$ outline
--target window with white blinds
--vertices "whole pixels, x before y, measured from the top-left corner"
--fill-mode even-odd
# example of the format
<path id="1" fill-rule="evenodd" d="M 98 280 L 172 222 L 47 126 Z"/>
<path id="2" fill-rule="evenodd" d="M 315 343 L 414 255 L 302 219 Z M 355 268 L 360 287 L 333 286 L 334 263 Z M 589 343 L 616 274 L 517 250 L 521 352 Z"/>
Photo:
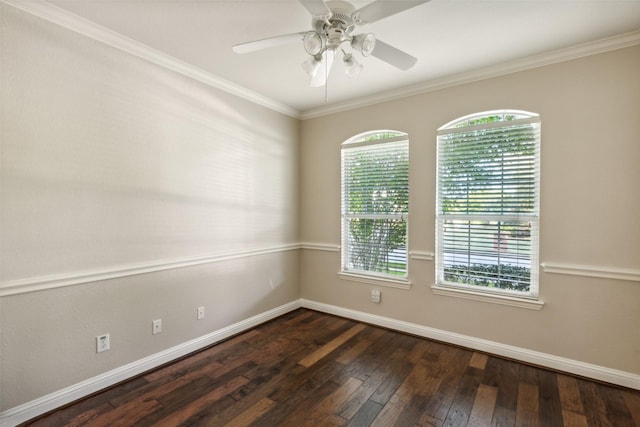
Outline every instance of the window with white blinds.
<path id="1" fill-rule="evenodd" d="M 409 189 L 409 148 L 407 135 L 401 132 L 385 131 L 378 131 L 360 135 L 344 143 L 341 150 L 342 200 L 342 272 L 399 278 L 407 276 L 407 232 Z"/>
<path id="2" fill-rule="evenodd" d="M 538 244 L 540 157 L 540 120 L 537 114 L 518 111 L 499 111 L 473 115 L 456 120 L 439 129 L 437 143 L 436 279 L 436 286 L 449 286 L 534 297 L 538 296 Z"/>

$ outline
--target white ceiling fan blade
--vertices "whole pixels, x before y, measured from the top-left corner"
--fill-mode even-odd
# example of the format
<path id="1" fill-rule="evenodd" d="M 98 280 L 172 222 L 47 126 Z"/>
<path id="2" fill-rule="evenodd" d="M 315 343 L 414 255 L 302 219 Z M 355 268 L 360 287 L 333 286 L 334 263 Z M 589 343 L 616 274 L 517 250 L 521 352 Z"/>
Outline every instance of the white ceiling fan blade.
<path id="1" fill-rule="evenodd" d="M 335 51 L 331 50 L 326 50 L 323 54 L 321 62 L 319 67 L 316 73 L 312 78 L 310 84 L 311 87 L 320 87 L 325 85 L 332 67 L 334 60 L 335 55 Z"/>
<path id="2" fill-rule="evenodd" d="M 332 13 L 323 0 L 298 0 L 314 17 L 331 17 Z"/>
<path id="3" fill-rule="evenodd" d="M 277 36 L 259 40 L 235 45 L 232 48 L 235 53 L 241 54 L 278 46 L 295 42 L 296 41 L 302 41 L 305 33 L 301 32 L 299 33 L 295 33 Z"/>
<path id="4" fill-rule="evenodd" d="M 377 0 L 363 7 L 354 13 L 359 17 L 361 23 L 364 24 L 371 23 L 385 18 L 425 3 L 430 0 L 399 0 L 395 1 L 383 0 Z"/>
<path id="5" fill-rule="evenodd" d="M 405 71 L 412 67 L 417 62 L 417 58 L 414 57 L 390 45 L 379 40 L 377 40 L 372 55 L 404 71 Z"/>

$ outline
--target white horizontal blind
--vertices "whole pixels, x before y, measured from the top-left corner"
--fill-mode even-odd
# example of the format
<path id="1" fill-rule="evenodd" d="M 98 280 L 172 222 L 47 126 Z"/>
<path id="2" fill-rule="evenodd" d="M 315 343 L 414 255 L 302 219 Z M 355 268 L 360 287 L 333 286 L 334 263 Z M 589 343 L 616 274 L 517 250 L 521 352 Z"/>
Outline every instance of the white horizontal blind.
<path id="1" fill-rule="evenodd" d="M 540 126 L 539 117 L 533 114 L 501 112 L 464 118 L 439 131 L 438 142 L 437 199 L 436 226 L 437 251 L 436 278 L 438 285 L 461 286 L 537 297 L 538 229 L 539 205 L 539 170 Z"/>
<path id="2" fill-rule="evenodd" d="M 370 134 L 367 138 L 345 143 L 342 149 L 342 271 L 398 277 L 407 277 L 407 226 L 409 190 L 409 161 L 408 142 L 406 135 L 397 133 Z"/>

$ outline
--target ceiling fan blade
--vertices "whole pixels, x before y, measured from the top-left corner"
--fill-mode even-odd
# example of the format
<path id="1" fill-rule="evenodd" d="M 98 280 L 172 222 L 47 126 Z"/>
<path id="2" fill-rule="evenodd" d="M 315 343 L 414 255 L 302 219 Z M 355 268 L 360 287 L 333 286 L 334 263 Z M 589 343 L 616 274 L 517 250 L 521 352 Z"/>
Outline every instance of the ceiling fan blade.
<path id="1" fill-rule="evenodd" d="M 429 1 L 430 0 L 399 0 L 395 1 L 383 0 L 377 0 L 356 11 L 354 14 L 359 17 L 360 23 L 365 24 L 374 22 L 404 11 Z"/>
<path id="2" fill-rule="evenodd" d="M 405 71 L 412 67 L 417 62 L 417 58 L 414 57 L 390 45 L 379 40 L 377 40 L 372 55 L 404 71 Z"/>
<path id="3" fill-rule="evenodd" d="M 323 0 L 298 0 L 314 17 L 327 17 L 327 18 L 331 17 L 332 13 Z"/>
<path id="4" fill-rule="evenodd" d="M 326 50 L 323 54 L 321 62 L 319 67 L 316 73 L 312 78 L 310 84 L 311 87 L 320 87 L 325 85 L 332 67 L 334 60 L 335 55 L 335 51 L 331 50 Z"/>
<path id="5" fill-rule="evenodd" d="M 278 46 L 295 42 L 296 41 L 302 41 L 305 33 L 301 32 L 299 33 L 295 33 L 277 36 L 259 40 L 235 45 L 232 48 L 235 53 L 241 54 Z"/>

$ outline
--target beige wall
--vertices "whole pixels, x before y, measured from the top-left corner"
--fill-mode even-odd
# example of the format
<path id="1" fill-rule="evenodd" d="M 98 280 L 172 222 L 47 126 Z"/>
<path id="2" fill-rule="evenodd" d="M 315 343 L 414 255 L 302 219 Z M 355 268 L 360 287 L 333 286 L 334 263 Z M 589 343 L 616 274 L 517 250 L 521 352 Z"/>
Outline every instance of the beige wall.
<path id="1" fill-rule="evenodd" d="M 179 75 L 138 58 L 1 4 L 2 15 L 1 220 L 1 280 L 4 285 L 32 279 L 110 272 L 126 267 L 178 261 L 224 253 L 285 246 L 298 243 L 298 121 Z M 294 250 L 1 297 L 1 333 L 0 410 L 5 410 L 201 336 L 299 298 L 299 259 Z M 110 332 L 112 350 L 96 355 L 95 336 Z M 151 336 L 151 320 L 163 318 L 163 333 Z M 197 306 L 206 306 L 207 318 L 196 321 Z"/>
<path id="2" fill-rule="evenodd" d="M 640 46 L 300 122 L 204 85 L 1 4 L 2 63 L 0 277 L 2 284 L 113 271 L 135 265 L 171 262 L 224 253 L 276 247 L 299 242 L 339 244 L 340 142 L 363 131 L 385 128 L 408 132 L 411 139 L 410 249 L 434 251 L 435 131 L 442 124 L 469 113 L 504 108 L 529 110 L 542 115 L 542 184 L 541 261 L 640 269 L 640 78 Z M 640 287 L 639 283 L 541 273 L 540 295 L 546 304 L 540 312 L 434 295 L 429 287 L 434 278 L 433 261 L 411 260 L 410 268 L 411 290 L 382 288 L 382 304 L 369 303 L 369 285 L 338 279 L 339 252 L 285 250 L 261 255 L 6 296 L 0 299 L 0 411 L 9 409 L 303 297 L 312 300 L 640 374 Z M 95 335 L 111 333 L 111 351 L 95 354 Z M 152 337 L 150 320 L 163 318 L 163 333 Z M 207 306 L 207 318 L 195 321 L 195 307 Z"/>
<path id="3" fill-rule="evenodd" d="M 410 139 L 410 203 L 409 250 L 434 252 L 436 129 L 449 121 L 468 114 L 497 109 L 518 109 L 539 113 L 542 121 L 541 224 L 540 262 L 590 266 L 640 269 L 640 46 L 629 48 L 432 92 L 342 113 L 303 121 L 301 132 L 301 241 L 340 244 L 340 144 L 354 134 L 374 129 L 392 129 L 408 132 Z M 542 311 L 537 311 L 434 295 L 430 289 L 435 277 L 433 261 L 411 260 L 409 270 L 411 290 L 387 288 L 342 280 L 336 274 L 340 268 L 340 253 L 305 249 L 301 257 L 302 298 L 387 317 L 633 373 L 640 374 L 640 283 L 636 282 L 544 273 L 540 272 L 540 297 L 546 303 Z M 373 304 L 368 300 L 371 288 L 382 289 L 382 304 Z"/>

